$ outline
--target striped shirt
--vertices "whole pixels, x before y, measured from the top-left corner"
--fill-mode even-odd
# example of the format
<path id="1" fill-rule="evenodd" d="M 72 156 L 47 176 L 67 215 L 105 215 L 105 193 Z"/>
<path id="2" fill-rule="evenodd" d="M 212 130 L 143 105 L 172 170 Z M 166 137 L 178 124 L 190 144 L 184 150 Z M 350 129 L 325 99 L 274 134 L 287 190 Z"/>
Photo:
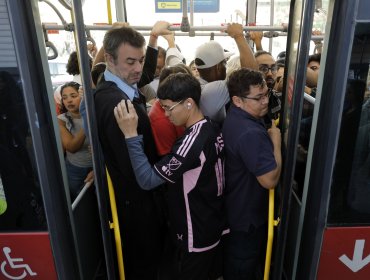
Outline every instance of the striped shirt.
<path id="1" fill-rule="evenodd" d="M 217 246 L 224 228 L 223 194 L 224 184 L 224 170 L 223 166 L 224 158 L 223 141 L 220 131 L 213 126 L 208 119 L 203 119 L 185 130 L 184 135 L 177 140 L 172 149 L 171 153 L 163 157 L 159 162 L 154 165 L 154 169 L 163 179 L 169 183 L 168 192 L 168 198 L 171 234 L 176 243 L 185 249 L 189 252 L 200 252 L 209 250 Z"/>

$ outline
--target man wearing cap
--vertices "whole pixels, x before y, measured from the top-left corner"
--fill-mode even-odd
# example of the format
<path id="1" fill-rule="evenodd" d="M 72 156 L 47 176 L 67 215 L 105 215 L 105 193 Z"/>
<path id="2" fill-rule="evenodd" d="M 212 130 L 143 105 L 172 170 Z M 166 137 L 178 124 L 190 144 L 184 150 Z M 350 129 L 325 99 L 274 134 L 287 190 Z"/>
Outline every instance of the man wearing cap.
<path id="1" fill-rule="evenodd" d="M 200 82 L 202 86 L 202 94 L 200 102 L 200 107 L 204 114 L 214 121 L 222 123 L 226 116 L 226 111 L 225 106 L 230 101 L 225 79 L 226 77 L 226 60 L 234 53 L 225 52 L 220 44 L 215 41 L 209 41 L 199 46 L 196 51 L 195 58 L 195 64 L 200 75 Z M 245 67 L 255 69 L 259 68 L 251 50 L 245 39 L 243 32 L 243 25 L 234 23 L 227 26 L 226 33 L 235 40 L 240 54 L 241 67 Z"/>
<path id="2" fill-rule="evenodd" d="M 233 53 L 229 52 L 225 52 L 221 45 L 215 41 L 209 41 L 199 46 L 196 51 L 195 58 L 195 64 L 200 76 L 199 80 L 202 88 L 202 93 L 200 103 L 200 107 L 205 116 L 208 116 L 211 120 L 222 123 L 226 116 L 226 111 L 225 107 L 230 101 L 225 79 L 226 77 L 226 61 Z M 255 69 L 259 69 L 252 51 L 246 41 L 243 32 L 243 26 L 240 24 L 234 23 L 228 25 L 225 31 L 231 37 L 235 40 L 240 54 L 241 67 L 245 67 Z M 167 51 L 166 61 L 172 58 L 172 64 L 181 63 L 183 58 L 180 52 L 175 48 L 169 48 Z"/>

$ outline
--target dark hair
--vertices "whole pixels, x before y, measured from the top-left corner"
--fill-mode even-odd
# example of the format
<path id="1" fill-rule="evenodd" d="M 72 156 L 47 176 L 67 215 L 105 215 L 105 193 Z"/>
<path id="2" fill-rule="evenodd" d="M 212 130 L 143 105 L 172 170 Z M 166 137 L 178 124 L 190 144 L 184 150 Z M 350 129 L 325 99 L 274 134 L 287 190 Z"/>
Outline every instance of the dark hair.
<path id="1" fill-rule="evenodd" d="M 265 85 L 265 81 L 262 73 L 258 71 L 251 70 L 246 68 L 242 68 L 235 71 L 229 76 L 227 83 L 230 99 L 234 96 L 244 97 L 249 95 L 251 86 L 261 86 Z"/>
<path id="2" fill-rule="evenodd" d="M 285 58 L 281 58 L 281 59 L 276 60 L 276 65 L 279 67 L 285 67 Z"/>
<path id="3" fill-rule="evenodd" d="M 320 65 L 321 57 L 321 53 L 317 53 L 317 54 L 310 55 L 308 60 L 308 64 L 313 61 L 315 61 L 319 63 Z"/>
<path id="4" fill-rule="evenodd" d="M 103 41 L 103 45 L 105 52 L 109 54 L 116 60 L 118 56 L 117 52 L 119 47 L 123 44 L 128 44 L 135 48 L 140 48 L 144 47 L 145 43 L 145 38 L 137 31 L 130 27 L 122 27 L 120 28 L 116 28 L 108 30 L 105 35 Z"/>
<path id="5" fill-rule="evenodd" d="M 201 87 L 199 81 L 195 77 L 190 74 L 186 73 L 175 73 L 170 75 L 162 81 L 158 89 L 157 94 L 158 98 L 163 100 L 168 99 L 175 102 L 178 102 L 187 98 L 192 98 L 198 107 L 199 103 L 201 94 Z"/>
<path id="6" fill-rule="evenodd" d="M 267 54 L 271 56 L 273 55 L 271 53 L 264 50 L 259 50 L 254 53 L 255 58 L 259 57 L 260 55 Z"/>
<path id="7" fill-rule="evenodd" d="M 187 66 L 183 64 L 178 64 L 176 65 L 163 68 L 159 77 L 159 84 L 166 78 L 171 74 L 178 73 L 192 74 L 190 68 Z"/>
<path id="8" fill-rule="evenodd" d="M 165 59 L 166 55 L 166 50 L 162 47 L 158 46 L 158 57 L 164 57 Z"/>
<path id="9" fill-rule="evenodd" d="M 68 111 L 63 102 L 63 98 L 62 95 L 65 88 L 70 87 L 71 87 L 77 90 L 77 92 L 81 84 L 71 81 L 73 82 L 68 82 L 63 85 L 60 90 L 61 100 L 60 112 L 61 114 L 65 113 L 69 112 Z M 74 123 L 72 118 L 69 114 L 65 114 L 66 117 L 71 126 L 70 131 L 74 128 Z"/>
<path id="10" fill-rule="evenodd" d="M 91 74 L 92 82 L 96 87 L 101 77 L 102 73 L 104 73 L 104 72 L 106 68 L 106 64 L 103 62 L 101 62 L 96 64 L 92 67 Z"/>
<path id="11" fill-rule="evenodd" d="M 277 60 L 282 59 L 284 59 L 285 61 L 286 55 L 286 51 L 284 51 L 280 52 L 277 56 Z"/>
<path id="12" fill-rule="evenodd" d="M 70 54 L 66 67 L 66 72 L 71 75 L 76 75 L 80 74 L 80 72 L 78 60 L 77 52 L 75 51 Z M 89 56 L 89 60 L 90 70 L 92 66 L 92 60 Z"/>

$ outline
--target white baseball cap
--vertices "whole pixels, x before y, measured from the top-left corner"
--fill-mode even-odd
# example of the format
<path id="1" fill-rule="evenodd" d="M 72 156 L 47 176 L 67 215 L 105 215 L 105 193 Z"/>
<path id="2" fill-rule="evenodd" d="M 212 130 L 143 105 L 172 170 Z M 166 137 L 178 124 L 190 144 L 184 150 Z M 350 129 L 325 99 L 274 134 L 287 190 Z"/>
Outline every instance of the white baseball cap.
<path id="1" fill-rule="evenodd" d="M 200 65 L 197 64 L 197 60 L 195 60 L 195 64 L 198 69 L 202 69 L 209 68 L 213 66 L 230 57 L 230 56 L 234 54 L 230 52 L 225 52 L 221 45 L 218 42 L 214 41 L 210 41 L 201 45 L 196 49 L 195 58 L 201 60 L 203 63 Z"/>

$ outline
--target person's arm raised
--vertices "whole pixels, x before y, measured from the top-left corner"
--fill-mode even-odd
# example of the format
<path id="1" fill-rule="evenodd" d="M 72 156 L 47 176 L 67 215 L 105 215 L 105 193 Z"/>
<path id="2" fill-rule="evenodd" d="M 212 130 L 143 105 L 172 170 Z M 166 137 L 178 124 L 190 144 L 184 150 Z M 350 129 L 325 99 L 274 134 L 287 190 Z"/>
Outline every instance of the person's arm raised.
<path id="1" fill-rule="evenodd" d="M 257 51 L 259 50 L 263 50 L 262 48 L 262 44 L 263 32 L 261 31 L 251 31 L 249 32 L 250 38 L 254 43 Z"/>
<path id="2" fill-rule="evenodd" d="M 169 33 L 171 34 L 162 35 L 162 37 L 166 40 L 168 44 L 168 48 L 166 52 L 166 56 L 165 65 L 168 66 L 173 66 L 179 64 L 183 64 L 183 60 L 184 58 L 180 51 L 177 48 L 175 42 L 175 37 L 173 32 Z"/>
<path id="3" fill-rule="evenodd" d="M 230 37 L 232 37 L 235 41 L 239 50 L 240 54 L 240 59 L 241 67 L 244 67 L 256 70 L 258 70 L 258 65 L 255 58 L 253 53 L 244 36 L 243 31 L 243 26 L 237 23 L 233 23 L 228 25 L 226 31 Z"/>
<path id="4" fill-rule="evenodd" d="M 167 35 L 173 33 L 168 29 L 171 23 L 164 21 L 157 21 L 154 25 L 150 33 L 150 36 L 148 46 L 152 47 L 153 48 L 157 48 L 157 41 L 159 36 Z"/>

